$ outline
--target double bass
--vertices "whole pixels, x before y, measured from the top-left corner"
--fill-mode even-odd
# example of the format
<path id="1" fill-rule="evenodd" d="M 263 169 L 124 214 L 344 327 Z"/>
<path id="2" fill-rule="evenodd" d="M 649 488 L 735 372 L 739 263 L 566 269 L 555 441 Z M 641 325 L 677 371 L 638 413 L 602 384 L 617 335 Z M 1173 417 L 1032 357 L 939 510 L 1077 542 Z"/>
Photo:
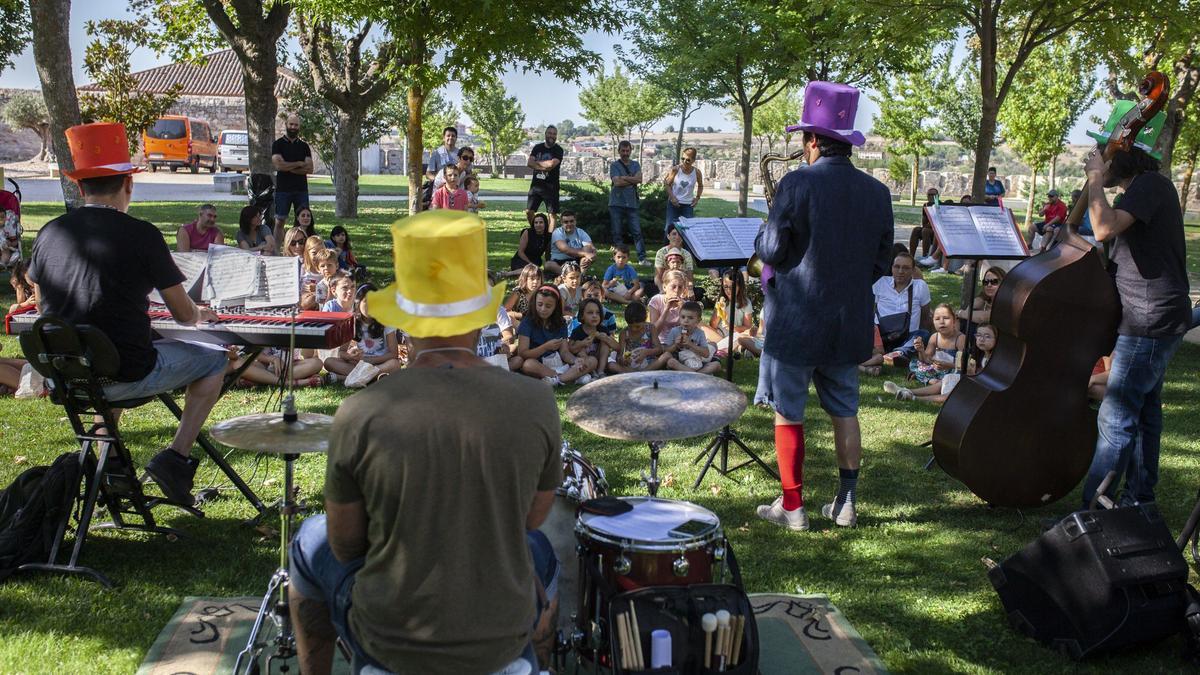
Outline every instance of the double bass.
<path id="1" fill-rule="evenodd" d="M 1086 182 L 1065 226 L 1059 229 L 1056 246 L 1015 266 L 997 290 L 990 319 L 997 332 L 997 344 L 986 367 L 975 376 L 962 378 L 948 397 L 933 427 L 933 451 L 940 467 L 993 506 L 1031 507 L 1051 503 L 1068 494 L 1084 477 L 1092 461 L 1097 435 L 1096 413 L 1089 405 L 1086 386 L 1095 363 L 1114 349 L 1121 311 L 1116 288 L 1096 247 L 1075 233 L 1086 209 L 1088 189 Z M 1129 150 L 1140 129 L 1166 104 L 1169 83 L 1163 74 L 1151 71 L 1139 86 L 1140 101 L 1125 117 L 1104 148 L 1104 158 L 1109 161 L 1118 150 Z"/>

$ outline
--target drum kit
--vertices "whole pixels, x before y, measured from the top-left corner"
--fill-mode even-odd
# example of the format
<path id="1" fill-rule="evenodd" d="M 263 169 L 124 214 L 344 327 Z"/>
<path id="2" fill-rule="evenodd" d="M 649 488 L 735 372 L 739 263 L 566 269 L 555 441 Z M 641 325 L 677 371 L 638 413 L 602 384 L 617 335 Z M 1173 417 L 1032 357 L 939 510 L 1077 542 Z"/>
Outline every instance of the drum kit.
<path id="1" fill-rule="evenodd" d="M 706 375 L 680 372 L 649 372 L 611 376 L 582 387 L 567 401 L 567 417 L 583 429 L 602 437 L 646 442 L 650 449 L 650 470 L 641 477 L 649 496 L 611 497 L 604 473 L 564 441 L 562 452 L 564 478 L 544 528 L 560 561 L 577 561 L 578 565 L 562 564 L 559 582 L 559 654 L 575 650 L 579 658 L 595 666 L 610 667 L 609 646 L 614 639 L 607 616 L 610 596 L 635 589 L 721 582 L 728 569 L 728 546 L 718 516 L 697 504 L 657 497 L 659 453 L 664 442 L 711 433 L 737 419 L 747 406 L 744 394 L 732 383 Z M 213 426 L 212 437 L 230 447 L 280 455 L 284 460 L 284 496 L 280 504 L 280 562 L 267 587 L 245 648 L 238 655 L 235 672 L 247 675 L 272 671 L 273 664 L 295 658 L 296 648 L 288 607 L 288 549 L 298 508 L 294 483 L 294 462 L 301 454 L 327 452 L 333 417 L 308 413 L 297 414 L 290 394 L 283 400 L 283 412 L 239 417 Z M 611 511 L 589 510 L 589 506 L 606 497 Z"/>

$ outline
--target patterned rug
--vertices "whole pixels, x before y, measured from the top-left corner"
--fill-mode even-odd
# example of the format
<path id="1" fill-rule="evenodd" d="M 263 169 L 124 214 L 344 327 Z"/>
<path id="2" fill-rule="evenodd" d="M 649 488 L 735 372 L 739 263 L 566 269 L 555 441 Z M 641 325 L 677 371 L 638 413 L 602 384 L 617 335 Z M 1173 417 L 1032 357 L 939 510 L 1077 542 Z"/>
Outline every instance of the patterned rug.
<path id="1" fill-rule="evenodd" d="M 887 673 L 878 657 L 836 607 L 823 595 L 750 594 L 760 637 L 759 672 L 763 675 L 796 675 L 812 673 Z M 252 597 L 232 598 L 204 598 L 188 597 L 157 638 L 138 671 L 138 675 L 205 675 L 233 672 L 238 652 L 244 647 L 261 599 Z M 337 657 L 334 673 L 349 673 L 348 663 Z M 286 663 L 292 673 L 298 672 L 294 662 Z M 271 667 L 271 673 L 279 672 L 278 667 Z"/>

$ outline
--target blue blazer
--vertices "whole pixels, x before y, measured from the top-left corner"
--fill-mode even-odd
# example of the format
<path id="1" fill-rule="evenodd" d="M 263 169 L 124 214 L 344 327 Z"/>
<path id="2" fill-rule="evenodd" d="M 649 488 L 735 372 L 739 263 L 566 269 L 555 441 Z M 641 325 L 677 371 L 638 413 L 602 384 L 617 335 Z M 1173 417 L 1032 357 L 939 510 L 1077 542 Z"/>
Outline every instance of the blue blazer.
<path id="1" fill-rule="evenodd" d="M 879 181 L 853 166 L 848 157 L 822 157 L 812 164 L 787 173 L 779 183 L 770 213 L 754 244 L 761 261 L 774 267 L 775 275 L 765 290 L 764 322 L 766 326 L 764 351 L 782 362 L 799 366 L 859 364 L 871 356 L 873 341 L 873 282 L 887 273 L 894 239 L 890 190 Z"/>

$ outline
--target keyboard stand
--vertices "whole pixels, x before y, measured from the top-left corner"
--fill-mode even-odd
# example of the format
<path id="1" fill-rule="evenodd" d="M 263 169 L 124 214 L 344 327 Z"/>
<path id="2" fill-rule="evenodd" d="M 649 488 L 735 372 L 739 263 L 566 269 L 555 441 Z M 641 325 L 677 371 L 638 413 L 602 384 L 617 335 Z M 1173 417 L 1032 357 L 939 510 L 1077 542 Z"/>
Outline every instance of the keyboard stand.
<path id="1" fill-rule="evenodd" d="M 226 476 L 257 511 L 257 515 L 245 522 L 250 525 L 257 525 L 265 514 L 267 508 L 254 492 L 227 461 L 222 453 L 214 446 L 205 433 L 201 432 L 196 441 L 207 454 L 213 462 Z M 241 376 L 264 348 L 256 346 L 245 349 L 246 359 L 241 367 L 226 376 L 221 392 L 222 397 L 237 383 Z M 157 396 L 177 419 L 181 419 L 183 412 L 170 393 L 162 393 Z"/>

